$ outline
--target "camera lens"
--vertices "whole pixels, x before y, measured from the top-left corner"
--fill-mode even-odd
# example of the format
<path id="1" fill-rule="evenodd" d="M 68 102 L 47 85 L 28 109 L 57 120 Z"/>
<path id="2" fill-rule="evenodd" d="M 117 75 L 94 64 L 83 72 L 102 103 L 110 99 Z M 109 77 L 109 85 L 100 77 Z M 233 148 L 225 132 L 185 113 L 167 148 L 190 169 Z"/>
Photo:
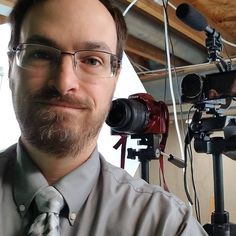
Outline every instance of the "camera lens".
<path id="1" fill-rule="evenodd" d="M 198 98 L 201 94 L 203 87 L 203 82 L 202 77 L 196 74 L 188 74 L 188 75 L 184 77 L 181 84 L 182 90 L 182 95 L 187 99 L 194 99 Z"/>
<path id="2" fill-rule="evenodd" d="M 149 113 L 146 106 L 142 103 L 138 101 L 131 99 L 117 99 L 112 102 L 112 105 L 110 111 L 106 120 L 106 123 L 110 126 L 113 131 L 120 133 L 125 133 L 132 134 L 141 132 L 145 130 L 146 126 L 148 123 Z"/>

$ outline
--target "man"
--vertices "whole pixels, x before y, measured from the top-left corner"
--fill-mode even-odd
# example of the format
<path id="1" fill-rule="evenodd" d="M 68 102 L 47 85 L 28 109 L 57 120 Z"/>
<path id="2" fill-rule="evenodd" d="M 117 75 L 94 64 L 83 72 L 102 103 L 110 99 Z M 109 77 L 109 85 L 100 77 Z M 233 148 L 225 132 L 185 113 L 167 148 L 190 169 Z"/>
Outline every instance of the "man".
<path id="1" fill-rule="evenodd" d="M 0 202 L 1 206 L 0 221 L 1 235 L 55 235 L 50 230 L 57 230 L 56 235 L 63 235 L 100 236 L 104 235 L 121 236 L 138 235 L 142 236 L 161 235 L 207 235 L 192 216 L 187 207 L 180 201 L 170 194 L 157 187 L 151 186 L 140 180 L 133 180 L 126 172 L 107 163 L 99 153 L 96 146 L 98 134 L 108 112 L 113 94 L 119 74 L 124 41 L 126 36 L 126 27 L 121 13 L 106 0 L 44 0 L 40 1 L 26 0 L 18 0 L 10 16 L 10 22 L 12 26 L 11 40 L 9 44 L 9 79 L 15 113 L 21 129 L 21 135 L 19 143 L 2 153 L 0 159 Z M 61 198 L 54 205 L 59 208 L 58 212 L 52 212 L 43 213 L 38 203 L 49 195 L 45 194 L 38 200 L 38 193 L 52 185 Z M 54 227 L 48 222 L 53 219 Z M 47 229 L 43 229 L 45 225 L 50 225 Z"/>

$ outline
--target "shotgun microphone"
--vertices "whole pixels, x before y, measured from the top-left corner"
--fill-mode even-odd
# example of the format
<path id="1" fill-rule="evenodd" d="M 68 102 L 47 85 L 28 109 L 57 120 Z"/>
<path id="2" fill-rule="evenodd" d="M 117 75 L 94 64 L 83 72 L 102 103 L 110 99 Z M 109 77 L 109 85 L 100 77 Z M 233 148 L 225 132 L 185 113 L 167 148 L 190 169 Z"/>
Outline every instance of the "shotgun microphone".
<path id="1" fill-rule="evenodd" d="M 220 36 L 219 35 L 219 33 L 215 32 L 215 30 L 208 26 L 208 23 L 205 17 L 198 11 L 193 7 L 190 5 L 186 3 L 183 3 L 179 5 L 176 10 L 176 15 L 180 20 L 193 29 L 197 31 L 204 31 L 210 34 L 215 34 L 216 37 Z"/>

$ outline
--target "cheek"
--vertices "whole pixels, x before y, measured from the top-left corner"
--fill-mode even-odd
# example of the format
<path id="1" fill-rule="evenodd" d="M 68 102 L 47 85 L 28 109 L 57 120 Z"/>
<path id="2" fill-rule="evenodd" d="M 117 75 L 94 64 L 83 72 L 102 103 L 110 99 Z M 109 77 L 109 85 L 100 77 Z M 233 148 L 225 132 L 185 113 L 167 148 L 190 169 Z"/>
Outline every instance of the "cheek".
<path id="1" fill-rule="evenodd" d="M 22 97 L 24 93 L 28 94 L 26 93 L 37 91 L 43 87 L 47 83 L 47 79 L 44 79 L 40 77 L 35 74 L 33 74 L 30 72 L 24 71 L 18 68 L 15 71 L 14 68 L 13 68 L 10 74 L 9 83 L 9 85 L 12 91 L 12 93 L 22 93 L 21 95 Z"/>
<path id="2" fill-rule="evenodd" d="M 114 93 L 115 87 L 115 83 L 109 83 L 101 86 L 101 88 L 96 90 L 96 92 L 94 92 L 94 97 L 95 103 L 97 107 L 97 109 L 102 110 L 102 112 L 106 112 L 109 109 L 112 98 Z"/>
<path id="3" fill-rule="evenodd" d="M 13 105 L 15 109 L 15 111 L 19 113 L 19 112 L 23 107 L 26 112 L 31 103 L 29 99 L 33 94 L 37 92 L 41 89 L 45 82 L 41 79 L 35 77 L 26 72 L 21 70 L 17 68 L 12 67 L 12 69 L 10 73 L 9 84 L 12 93 L 12 97 Z"/>
<path id="4" fill-rule="evenodd" d="M 17 68 L 14 62 L 15 61 L 11 61 L 10 63 L 9 61 L 9 69 L 8 73 L 9 81 L 9 86 L 12 92 L 15 91 L 15 81 L 19 79 L 18 77 L 18 73 Z"/>

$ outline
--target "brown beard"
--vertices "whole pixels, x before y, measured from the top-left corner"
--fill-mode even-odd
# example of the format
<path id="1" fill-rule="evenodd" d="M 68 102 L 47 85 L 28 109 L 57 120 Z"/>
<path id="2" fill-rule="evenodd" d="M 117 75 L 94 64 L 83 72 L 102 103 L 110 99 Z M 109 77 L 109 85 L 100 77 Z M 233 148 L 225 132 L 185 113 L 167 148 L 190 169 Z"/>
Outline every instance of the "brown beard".
<path id="1" fill-rule="evenodd" d="M 76 156 L 97 136 L 107 114 L 109 106 L 106 111 L 102 112 L 96 117 L 92 114 L 93 108 L 92 104 L 90 100 L 74 98 L 72 95 L 61 96 L 55 89 L 51 88 L 42 89 L 42 90 L 23 98 L 20 103 L 15 106 L 16 115 L 21 129 L 22 134 L 27 141 L 32 145 L 44 152 L 52 154 L 56 157 L 61 158 L 67 156 Z M 83 107 L 82 118 L 77 120 L 75 115 L 64 112 L 60 112 L 45 104 L 43 104 L 49 102 L 53 102 L 54 101 Z"/>

